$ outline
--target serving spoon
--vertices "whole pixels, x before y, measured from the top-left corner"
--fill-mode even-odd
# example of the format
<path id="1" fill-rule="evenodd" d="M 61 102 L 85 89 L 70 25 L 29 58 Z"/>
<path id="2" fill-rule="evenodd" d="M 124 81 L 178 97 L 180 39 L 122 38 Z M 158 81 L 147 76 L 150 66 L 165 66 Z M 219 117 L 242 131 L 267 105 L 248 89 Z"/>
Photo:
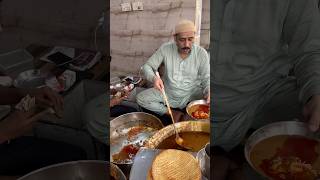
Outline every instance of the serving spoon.
<path id="1" fill-rule="evenodd" d="M 193 149 L 192 148 L 185 145 L 184 140 L 180 137 L 178 132 L 175 126 L 175 122 L 173 116 L 170 106 L 169 102 L 166 95 L 164 88 L 162 88 L 161 91 L 163 95 L 164 99 L 165 102 L 168 109 L 168 111 L 170 115 L 173 125 L 176 137 L 175 138 L 176 143 L 183 148 L 189 150 Z M 159 79 L 160 77 L 160 76 L 158 72 L 156 72 L 156 75 Z"/>

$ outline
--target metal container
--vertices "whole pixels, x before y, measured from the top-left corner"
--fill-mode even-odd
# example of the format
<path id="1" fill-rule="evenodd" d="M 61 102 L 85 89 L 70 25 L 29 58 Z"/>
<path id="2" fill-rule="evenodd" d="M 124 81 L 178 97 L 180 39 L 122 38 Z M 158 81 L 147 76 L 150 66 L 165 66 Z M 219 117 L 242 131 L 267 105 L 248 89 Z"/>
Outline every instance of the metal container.
<path id="1" fill-rule="evenodd" d="M 91 160 L 84 160 L 82 161 L 76 161 L 61 163 L 45 167 L 38 170 L 36 170 L 18 179 L 19 180 L 64 180 L 62 179 L 71 180 L 104 180 L 109 179 L 109 173 L 108 171 L 109 167 L 109 163 L 105 161 Z"/>
<path id="2" fill-rule="evenodd" d="M 195 105 L 208 105 L 205 99 L 204 101 L 203 99 L 201 100 L 196 100 L 189 103 L 186 108 L 187 113 L 191 118 L 195 120 L 208 121 L 210 120 L 210 118 L 206 119 L 197 119 L 192 116 L 192 113 L 196 110 L 192 107 Z"/>
<path id="3" fill-rule="evenodd" d="M 209 134 L 210 132 L 210 122 L 206 121 L 182 121 L 184 122 L 175 123 L 175 127 L 176 127 L 178 132 L 204 132 Z M 171 136 L 175 134 L 173 124 L 171 124 L 160 130 L 149 139 L 146 144 L 145 147 L 149 148 L 153 148 L 156 149 L 160 144 L 162 142 Z"/>
<path id="4" fill-rule="evenodd" d="M 112 163 L 110 163 L 110 174 L 114 179 L 119 180 L 127 180 L 126 176 L 124 174 L 118 166 Z"/>
<path id="5" fill-rule="evenodd" d="M 245 145 L 245 156 L 247 161 L 255 171 L 259 173 L 264 176 L 254 165 L 251 161 L 250 156 L 251 150 L 252 152 L 253 147 L 263 140 L 274 136 L 281 135 L 297 135 L 304 136 L 308 138 L 317 139 L 319 138 L 319 134 L 317 133 L 312 132 L 308 129 L 308 125 L 306 123 L 297 121 L 285 121 L 281 122 L 278 122 L 267 125 L 255 131 L 248 139 Z"/>
<path id="6" fill-rule="evenodd" d="M 122 163 L 114 162 L 112 158 L 112 155 L 120 152 L 122 148 L 126 145 L 131 144 L 135 144 L 144 142 L 149 138 L 157 131 L 162 128 L 164 127 L 160 120 L 156 117 L 150 114 L 142 112 L 134 112 L 132 113 L 128 113 L 120 116 L 110 121 L 110 161 L 118 165 L 121 164 L 132 164 L 132 162 L 130 163 Z M 140 133 L 136 136 L 138 137 L 133 140 L 128 140 L 128 131 L 133 127 L 138 127 L 136 126 L 140 126 L 149 127 L 155 130 L 154 131 L 154 132 Z"/>

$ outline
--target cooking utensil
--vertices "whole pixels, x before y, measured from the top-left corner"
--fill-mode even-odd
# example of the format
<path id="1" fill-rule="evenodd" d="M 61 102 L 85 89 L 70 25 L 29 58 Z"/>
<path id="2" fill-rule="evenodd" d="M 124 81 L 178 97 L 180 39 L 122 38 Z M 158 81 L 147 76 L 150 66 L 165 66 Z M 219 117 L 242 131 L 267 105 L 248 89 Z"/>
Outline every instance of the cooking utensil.
<path id="1" fill-rule="evenodd" d="M 253 169 L 263 176 L 265 176 L 263 173 L 256 168 L 250 158 L 251 152 L 253 149 L 255 145 L 256 145 L 263 140 L 264 140 L 271 137 L 279 135 L 296 135 L 303 136 L 309 138 L 315 139 L 319 139 L 319 134 L 310 131 L 307 124 L 303 122 L 295 121 L 285 121 L 281 122 L 278 122 L 266 125 L 267 126 L 262 127 L 254 132 L 248 139 L 245 145 L 245 156 L 247 161 Z"/>
<path id="2" fill-rule="evenodd" d="M 131 166 L 132 162 L 114 162 L 112 158 L 112 154 L 113 155 L 120 152 L 123 147 L 129 144 L 138 144 L 143 145 L 144 142 L 149 138 L 158 130 L 164 127 L 160 120 L 156 117 L 150 114 L 142 112 L 131 112 L 133 113 L 128 113 L 120 116 L 110 121 L 110 161 L 118 165 L 119 164 L 127 164 Z M 145 131 L 147 132 L 142 131 L 142 133 L 138 133 L 134 138 L 130 139 L 128 137 L 128 132 L 134 127 L 140 127 L 148 127 L 154 130 L 155 131 Z"/>
<path id="3" fill-rule="evenodd" d="M 177 129 L 176 131 L 175 123 L 172 112 L 170 106 L 169 102 L 166 95 L 164 88 L 162 90 L 161 88 L 162 95 L 163 93 L 164 100 L 168 109 L 168 111 L 170 115 L 173 125 L 176 137 L 175 139 L 176 143 L 182 147 L 183 147 L 188 150 L 193 149 L 189 147 L 188 147 L 184 144 L 183 140 L 179 135 Z M 159 79 L 160 77 L 160 76 L 158 72 L 156 72 L 156 75 Z"/>
<path id="4" fill-rule="evenodd" d="M 55 180 L 59 179 L 78 180 L 91 180 L 93 179 L 98 180 L 102 180 L 109 179 L 109 174 L 108 170 L 110 166 L 108 162 L 104 161 L 94 160 L 83 160 L 81 161 L 76 161 L 61 163 L 45 167 L 34 171 L 18 179 L 19 180 Z"/>
<path id="5" fill-rule="evenodd" d="M 207 101 L 202 99 L 203 100 L 196 100 L 192 101 L 187 105 L 186 110 L 188 115 L 192 118 L 196 120 L 205 120 L 209 121 L 210 119 L 211 118 L 205 119 L 198 119 L 192 116 L 192 113 L 197 109 L 194 109 L 195 105 L 208 105 Z M 210 110 L 209 108 L 209 112 L 210 114 Z"/>
<path id="6" fill-rule="evenodd" d="M 174 125 L 179 133 L 189 132 L 200 133 L 208 133 L 209 136 L 210 132 L 210 122 L 206 121 L 184 121 L 182 122 L 175 123 L 175 125 L 172 124 L 167 126 L 163 128 L 157 132 L 150 138 L 148 140 L 145 146 L 145 147 L 150 148 L 157 149 L 161 143 L 171 136 L 175 135 L 174 126 L 173 128 Z M 203 147 L 205 146 L 207 142 L 204 145 L 203 143 Z"/>

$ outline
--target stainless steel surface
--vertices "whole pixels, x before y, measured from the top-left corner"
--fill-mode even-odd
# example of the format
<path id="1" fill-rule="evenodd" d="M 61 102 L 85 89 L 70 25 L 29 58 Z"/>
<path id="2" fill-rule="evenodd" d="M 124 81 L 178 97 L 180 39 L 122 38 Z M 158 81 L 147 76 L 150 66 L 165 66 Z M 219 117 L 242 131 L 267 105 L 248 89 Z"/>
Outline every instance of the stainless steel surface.
<path id="1" fill-rule="evenodd" d="M 267 138 L 278 135 L 298 135 L 307 137 L 317 139 L 319 138 L 319 134 L 311 132 L 308 128 L 308 126 L 306 123 L 297 121 L 285 121 L 281 122 L 278 122 L 267 125 L 255 131 L 248 139 L 245 145 L 245 156 L 247 161 L 253 169 L 254 169 L 259 173 L 264 176 L 260 171 L 258 171 L 252 163 L 250 159 L 250 154 L 254 146 L 260 142 L 261 141 Z"/>
<path id="2" fill-rule="evenodd" d="M 202 100 L 204 99 L 200 100 L 195 100 L 191 102 L 187 105 L 186 110 L 188 115 L 195 120 L 209 121 L 210 119 L 211 118 L 205 119 L 197 119 L 192 116 L 192 112 L 194 112 L 190 109 L 192 109 L 191 107 L 195 105 L 207 105 L 207 104 L 206 100 Z"/>
<path id="3" fill-rule="evenodd" d="M 36 70 L 32 69 L 30 70 L 25 71 L 21 73 L 20 73 L 14 81 L 13 84 L 15 87 L 26 88 L 33 88 L 40 87 L 45 85 L 46 76 L 39 71 L 41 70 Z"/>
<path id="4" fill-rule="evenodd" d="M 110 163 L 110 172 L 111 176 L 117 180 L 127 180 L 126 176 L 124 174 L 118 166 L 112 163 Z"/>
<path id="5" fill-rule="evenodd" d="M 132 164 L 132 162 L 130 163 L 117 163 L 112 160 L 112 155 L 120 152 L 122 148 L 126 145 L 131 144 L 139 144 L 141 145 L 149 138 L 158 130 L 164 127 L 160 120 L 156 117 L 150 114 L 142 112 L 135 112 L 131 113 L 128 113 L 120 116 L 114 119 L 110 122 L 110 161 L 116 164 Z M 151 131 L 139 133 L 134 139 L 130 140 L 128 140 L 128 138 L 127 134 L 131 128 L 135 127 L 139 127 L 138 126 L 150 127 L 151 128 L 155 130 L 156 131 L 151 132 Z"/>
<path id="6" fill-rule="evenodd" d="M 38 170 L 32 172 L 18 179 L 19 180 L 93 180 L 91 179 L 98 180 L 105 180 L 109 178 L 109 172 L 107 171 L 109 168 L 109 163 L 105 161 L 91 160 L 87 160 L 83 161 L 76 161 L 68 162 L 57 164 L 42 168 Z"/>

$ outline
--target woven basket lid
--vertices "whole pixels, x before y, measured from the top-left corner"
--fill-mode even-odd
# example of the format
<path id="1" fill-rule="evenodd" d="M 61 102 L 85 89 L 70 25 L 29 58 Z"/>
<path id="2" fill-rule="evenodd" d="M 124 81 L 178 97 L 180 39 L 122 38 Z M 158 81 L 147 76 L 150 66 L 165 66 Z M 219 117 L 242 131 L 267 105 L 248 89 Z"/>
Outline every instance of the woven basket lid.
<path id="1" fill-rule="evenodd" d="M 171 149 L 167 149 L 169 150 L 165 150 L 158 155 L 157 155 L 152 164 L 151 171 L 151 176 L 153 180 L 165 180 L 169 179 L 180 180 L 200 180 L 201 178 L 201 172 L 199 164 L 197 160 L 189 153 L 183 151 Z"/>

